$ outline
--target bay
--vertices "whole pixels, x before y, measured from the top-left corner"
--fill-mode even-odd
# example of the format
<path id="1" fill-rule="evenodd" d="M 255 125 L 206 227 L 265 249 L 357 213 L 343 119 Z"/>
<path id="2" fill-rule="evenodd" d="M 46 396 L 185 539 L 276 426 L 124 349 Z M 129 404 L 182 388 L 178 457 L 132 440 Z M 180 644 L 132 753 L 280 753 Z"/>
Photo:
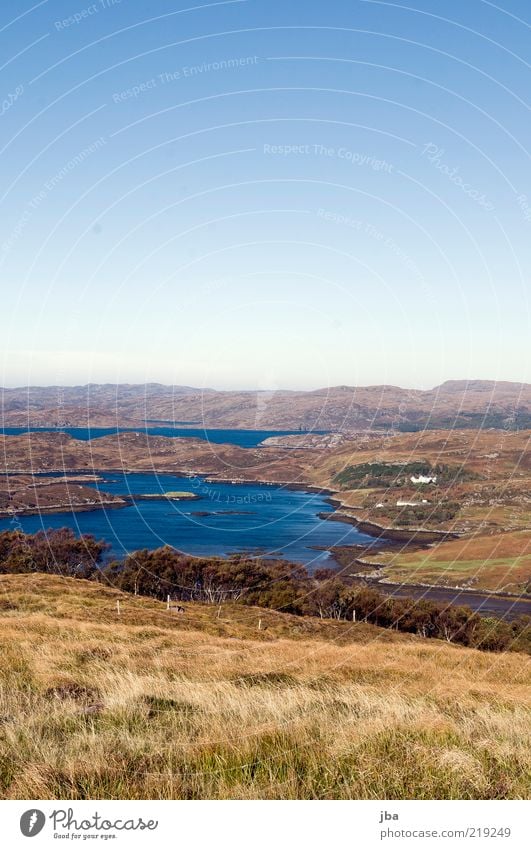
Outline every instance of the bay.
<path id="1" fill-rule="evenodd" d="M 155 473 L 113 473 L 101 473 L 102 480 L 95 485 L 102 491 L 116 495 L 154 495 L 160 498 L 134 501 L 131 505 L 117 509 L 100 509 L 76 512 L 67 511 L 0 520 L 0 531 L 17 526 L 28 534 L 49 528 L 70 527 L 78 534 L 89 533 L 107 540 L 112 546 L 111 556 L 120 557 L 140 548 L 153 549 L 167 544 L 194 556 L 226 556 L 238 552 L 247 552 L 304 563 L 311 569 L 324 564 L 330 556 L 327 550 L 336 545 L 362 544 L 375 545 L 375 540 L 347 524 L 320 519 L 318 514 L 333 511 L 324 494 L 290 489 L 282 485 L 244 484 L 210 482 L 199 476 L 191 478 Z M 200 497 L 196 500 L 173 501 L 163 497 L 165 492 L 190 492 Z"/>
<path id="2" fill-rule="evenodd" d="M 216 444 L 231 444 L 246 448 L 255 447 L 269 437 L 303 434 L 307 431 L 289 430 L 254 430 L 236 429 L 198 428 L 167 426 L 149 426 L 143 427 L 92 427 L 88 428 L 76 427 L 3 427 L 1 432 L 6 436 L 20 435 L 26 433 L 67 433 L 75 439 L 85 441 L 122 433 L 142 433 L 151 436 L 158 436 L 174 438 L 194 438 L 207 441 Z M 310 431 L 315 434 L 324 434 L 328 431 Z"/>

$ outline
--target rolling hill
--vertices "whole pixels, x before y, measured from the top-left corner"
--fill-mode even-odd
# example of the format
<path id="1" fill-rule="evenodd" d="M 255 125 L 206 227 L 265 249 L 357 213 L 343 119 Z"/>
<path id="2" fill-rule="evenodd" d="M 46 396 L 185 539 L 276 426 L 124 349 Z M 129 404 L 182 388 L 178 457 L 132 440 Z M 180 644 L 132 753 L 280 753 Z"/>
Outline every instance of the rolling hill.
<path id="1" fill-rule="evenodd" d="M 509 429 L 531 427 L 531 384 L 473 380 L 469 381 L 449 381 L 431 390 L 412 390 L 388 385 L 360 387 L 339 386 L 308 391 L 222 391 L 156 384 L 134 385 L 91 385 L 74 387 L 30 387 L 2 390 L 0 412 L 5 426 L 73 425 L 130 426 L 156 421 L 198 424 L 215 428 L 318 429 L 344 431 L 393 428 L 406 431 L 426 428 L 501 427 Z"/>

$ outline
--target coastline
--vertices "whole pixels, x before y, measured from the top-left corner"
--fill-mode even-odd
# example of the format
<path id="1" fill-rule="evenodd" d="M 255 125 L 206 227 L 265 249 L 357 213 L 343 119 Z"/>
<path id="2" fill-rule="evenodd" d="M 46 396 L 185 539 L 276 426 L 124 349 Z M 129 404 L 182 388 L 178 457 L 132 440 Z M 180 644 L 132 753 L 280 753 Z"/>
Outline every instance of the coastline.
<path id="1" fill-rule="evenodd" d="M 349 514 L 338 511 L 331 513 L 320 513 L 318 517 L 324 520 L 341 522 L 355 526 L 363 533 L 376 538 L 389 540 L 404 543 L 422 543 L 427 544 L 444 541 L 448 539 L 459 539 L 461 534 L 451 531 L 441 531 L 417 528 L 407 529 L 401 529 L 386 527 L 371 521 L 357 518 Z"/>
<path id="2" fill-rule="evenodd" d="M 36 515 L 79 512 L 92 512 L 104 509 L 120 509 L 130 505 L 124 500 L 114 500 L 112 501 L 102 501 L 92 504 L 71 504 L 49 505 L 39 508 L 34 507 L 12 511 L 0 510 L 0 519 L 10 519 L 15 520 L 19 517 L 23 517 Z"/>

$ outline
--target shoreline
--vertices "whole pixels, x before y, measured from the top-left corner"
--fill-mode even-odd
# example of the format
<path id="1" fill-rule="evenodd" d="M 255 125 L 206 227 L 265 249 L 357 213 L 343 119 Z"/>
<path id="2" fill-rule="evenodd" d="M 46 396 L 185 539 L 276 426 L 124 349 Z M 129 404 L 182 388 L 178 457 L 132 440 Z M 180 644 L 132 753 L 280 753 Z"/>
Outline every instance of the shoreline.
<path id="1" fill-rule="evenodd" d="M 422 543 L 427 544 L 444 541 L 448 539 L 459 539 L 462 535 L 452 531 L 441 531 L 417 528 L 407 529 L 391 528 L 380 525 L 370 520 L 360 519 L 338 510 L 330 514 L 322 512 L 318 517 L 324 520 L 341 522 L 355 526 L 363 533 L 378 539 L 385 539 L 406 544 L 411 543 Z"/>
<path id="2" fill-rule="evenodd" d="M 125 501 L 120 501 L 103 501 L 92 504 L 48 505 L 41 508 L 34 507 L 13 511 L 8 511 L 0 510 L 0 519 L 8 519 L 15 520 L 20 517 L 48 514 L 80 512 L 92 512 L 103 509 L 120 509 L 130 505 Z"/>

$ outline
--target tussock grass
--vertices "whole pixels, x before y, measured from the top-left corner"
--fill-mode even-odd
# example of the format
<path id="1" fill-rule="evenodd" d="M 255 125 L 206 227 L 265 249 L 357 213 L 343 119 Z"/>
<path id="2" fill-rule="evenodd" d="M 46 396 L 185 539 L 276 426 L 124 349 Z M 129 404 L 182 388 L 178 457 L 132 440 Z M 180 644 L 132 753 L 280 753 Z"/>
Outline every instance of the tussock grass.
<path id="1" fill-rule="evenodd" d="M 531 790 L 529 660 L 520 654 L 490 654 L 385 631 L 361 623 L 323 622 L 230 604 L 221 608 L 187 604 L 185 614 L 171 614 L 157 601 L 126 595 L 89 582 L 38 575 L 0 577 L 0 626 L 0 795 L 4 798 L 388 798 L 527 798 Z M 116 598 L 121 599 L 121 616 L 116 611 Z"/>

